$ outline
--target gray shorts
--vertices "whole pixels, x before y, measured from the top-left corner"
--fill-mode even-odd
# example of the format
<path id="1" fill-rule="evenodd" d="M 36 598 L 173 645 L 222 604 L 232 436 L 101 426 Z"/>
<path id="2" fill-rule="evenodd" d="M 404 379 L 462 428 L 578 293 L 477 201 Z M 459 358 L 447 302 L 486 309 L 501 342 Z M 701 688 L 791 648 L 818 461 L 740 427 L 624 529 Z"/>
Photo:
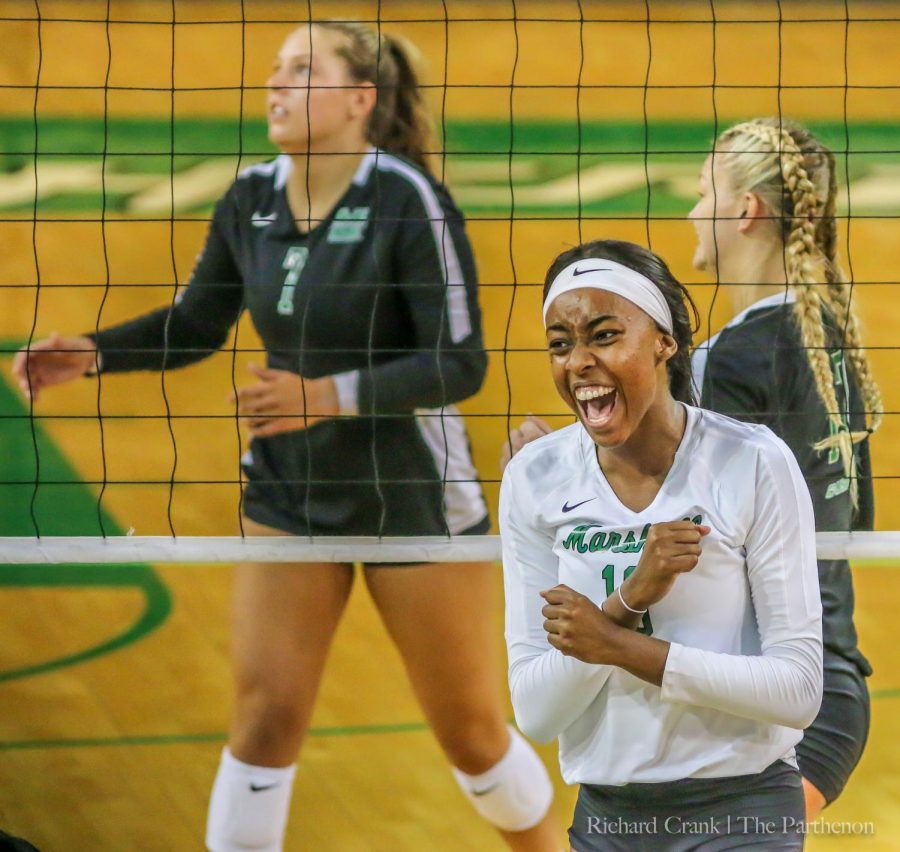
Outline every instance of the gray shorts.
<path id="1" fill-rule="evenodd" d="M 777 761 L 759 774 L 709 779 L 688 779 L 663 783 L 637 783 L 621 786 L 581 785 L 569 837 L 574 852 L 686 852 L 690 850 L 713 851 L 753 847 L 769 850 L 799 850 L 803 848 L 805 807 L 801 779 L 798 771 L 782 761 Z"/>
<path id="2" fill-rule="evenodd" d="M 865 676 L 855 661 L 843 657 L 826 648 L 823 661 L 824 689 L 820 711 L 796 748 L 798 762 L 802 776 L 812 783 L 824 796 L 828 805 L 839 796 L 861 756 L 867 739 L 870 722 L 870 701 Z"/>

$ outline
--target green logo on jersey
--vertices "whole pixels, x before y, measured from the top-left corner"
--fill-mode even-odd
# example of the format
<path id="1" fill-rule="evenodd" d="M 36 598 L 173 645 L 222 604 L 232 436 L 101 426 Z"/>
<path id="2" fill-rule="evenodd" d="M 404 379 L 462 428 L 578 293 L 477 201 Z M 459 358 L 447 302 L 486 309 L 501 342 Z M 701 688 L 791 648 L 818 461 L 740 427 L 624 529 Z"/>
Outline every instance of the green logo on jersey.
<path id="1" fill-rule="evenodd" d="M 363 238 L 368 220 L 370 207 L 341 207 L 337 211 L 331 224 L 328 229 L 327 242 L 342 244 L 360 242 Z"/>
<path id="2" fill-rule="evenodd" d="M 651 524 L 646 524 L 637 538 L 634 530 L 628 530 L 623 536 L 623 532 L 618 530 L 603 530 L 600 524 L 583 524 L 575 526 L 563 542 L 563 548 L 581 553 L 609 552 L 616 553 L 638 553 L 642 551 L 650 529 Z M 702 524 L 702 515 L 693 516 L 682 519 L 698 525 Z M 589 535 L 591 529 L 598 530 Z"/>
<path id="3" fill-rule="evenodd" d="M 848 491 L 850 487 L 850 479 L 846 477 L 843 477 L 831 483 L 830 483 L 826 491 L 825 498 L 827 500 L 835 497 Z"/>
<path id="4" fill-rule="evenodd" d="M 829 417 L 829 437 L 834 436 L 840 431 L 849 431 L 849 384 L 843 350 L 830 353 L 835 392 L 840 409 L 841 428 L 837 426 Z M 840 460 L 840 451 L 837 446 L 833 446 L 829 449 L 828 458 L 828 464 L 837 464 Z M 845 492 L 849 486 L 849 481 L 847 487 L 840 490 L 832 490 L 840 486 L 841 479 L 829 486 L 826 499 Z"/>
<path id="5" fill-rule="evenodd" d="M 599 524 L 585 524 L 577 526 L 572 530 L 563 543 L 564 549 L 576 551 L 580 553 L 595 552 L 636 553 L 641 551 L 650 528 L 650 524 L 645 525 L 638 539 L 634 530 L 629 530 L 623 538 L 622 532 L 615 530 L 604 531 Z M 589 538 L 588 534 L 591 529 L 598 529 Z"/>

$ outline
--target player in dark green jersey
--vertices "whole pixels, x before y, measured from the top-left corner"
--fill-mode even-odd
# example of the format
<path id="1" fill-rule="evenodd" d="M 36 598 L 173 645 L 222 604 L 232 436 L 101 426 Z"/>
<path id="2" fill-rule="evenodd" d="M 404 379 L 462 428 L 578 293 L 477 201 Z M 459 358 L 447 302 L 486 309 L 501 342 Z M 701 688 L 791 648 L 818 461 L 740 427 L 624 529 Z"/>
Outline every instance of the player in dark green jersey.
<path id="1" fill-rule="evenodd" d="M 360 24 L 329 22 L 301 28 L 289 35 L 275 61 L 267 97 L 269 137 L 283 152 L 276 160 L 246 169 L 217 205 L 207 241 L 187 288 L 175 304 L 92 336 L 50 339 L 19 355 L 14 370 L 32 398 L 44 387 L 98 369 L 102 372 L 179 367 L 201 359 L 221 347 L 242 311 L 248 310 L 266 348 L 268 362 L 236 396 L 236 406 L 252 437 L 245 459 L 244 532 L 257 535 L 440 535 L 487 531 L 489 522 L 461 417 L 452 405 L 479 390 L 486 368 L 472 255 L 461 216 L 449 195 L 428 171 L 429 137 L 421 92 L 405 44 Z M 365 567 L 366 583 L 409 672 L 415 691 L 466 796 L 514 849 L 556 849 L 550 778 L 534 751 L 504 720 L 489 611 L 496 568 L 490 564 L 432 565 L 398 568 Z M 213 791 L 206 842 L 213 852 L 281 849 L 296 757 L 306 732 L 325 659 L 353 583 L 352 565 L 324 564 L 237 566 L 233 642 L 237 685 L 234 721 Z"/>
<path id="2" fill-rule="evenodd" d="M 694 372 L 703 405 L 736 418 L 767 425 L 789 445 L 798 459 L 813 500 L 818 531 L 873 529 L 874 507 L 868 437 L 882 421 L 882 402 L 862 346 L 848 284 L 837 260 L 836 176 L 834 155 L 805 129 L 785 119 L 771 118 L 738 124 L 721 134 L 700 175 L 700 199 L 690 215 L 699 234 L 694 266 L 709 269 L 724 286 L 736 315 L 720 332 L 694 351 Z M 862 753 L 869 727 L 869 701 L 865 678 L 872 670 L 858 647 L 853 619 L 854 599 L 850 567 L 846 560 L 819 560 L 819 573 L 823 611 L 825 690 L 821 711 L 797 748 L 810 820 L 839 795 Z"/>

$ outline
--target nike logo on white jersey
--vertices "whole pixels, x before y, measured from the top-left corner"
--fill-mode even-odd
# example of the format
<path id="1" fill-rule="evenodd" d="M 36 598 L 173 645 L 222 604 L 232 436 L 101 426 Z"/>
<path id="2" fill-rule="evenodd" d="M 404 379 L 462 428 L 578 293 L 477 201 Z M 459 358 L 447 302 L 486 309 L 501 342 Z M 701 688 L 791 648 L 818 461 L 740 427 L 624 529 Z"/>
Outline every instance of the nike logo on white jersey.
<path id="1" fill-rule="evenodd" d="M 277 216 L 275 212 L 265 215 L 262 214 L 257 211 L 251 216 L 251 223 L 254 227 L 261 228 L 269 226 L 276 220 Z"/>
<path id="2" fill-rule="evenodd" d="M 589 498 L 578 503 L 569 506 L 567 500 L 564 504 L 562 508 L 562 513 L 567 513 L 583 505 L 588 502 L 590 502 L 597 498 Z"/>

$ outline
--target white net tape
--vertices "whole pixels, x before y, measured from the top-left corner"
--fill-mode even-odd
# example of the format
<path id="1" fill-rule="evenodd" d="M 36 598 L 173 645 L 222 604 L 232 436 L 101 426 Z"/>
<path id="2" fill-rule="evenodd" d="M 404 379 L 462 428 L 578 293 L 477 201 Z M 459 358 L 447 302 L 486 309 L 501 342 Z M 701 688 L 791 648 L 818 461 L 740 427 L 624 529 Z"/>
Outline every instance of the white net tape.
<path id="1" fill-rule="evenodd" d="M 495 535 L 478 536 L 385 538 L 351 537 L 147 537 L 13 537 L 0 539 L 0 564 L 85 563 L 133 563 L 335 562 L 410 563 L 499 561 L 501 556 L 500 537 Z M 824 559 L 874 559 L 896 558 L 900 551 L 900 532 L 823 532 L 817 534 L 817 556 Z"/>

